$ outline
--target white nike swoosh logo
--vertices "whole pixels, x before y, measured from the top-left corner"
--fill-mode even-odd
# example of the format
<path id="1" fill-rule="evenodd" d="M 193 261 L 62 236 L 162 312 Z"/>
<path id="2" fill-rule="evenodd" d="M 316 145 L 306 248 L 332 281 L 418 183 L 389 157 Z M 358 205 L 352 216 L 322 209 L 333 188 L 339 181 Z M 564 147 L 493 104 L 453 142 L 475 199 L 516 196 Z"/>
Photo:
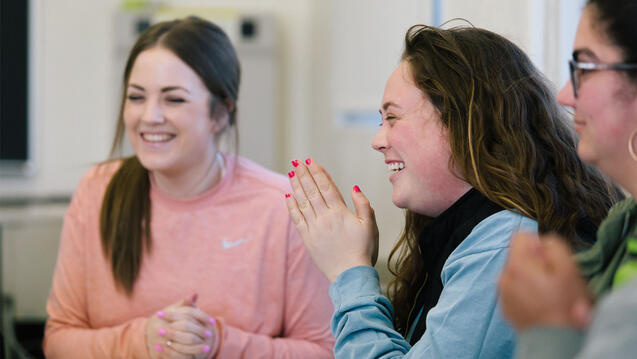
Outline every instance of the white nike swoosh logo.
<path id="1" fill-rule="evenodd" d="M 237 240 L 233 241 L 230 241 L 226 238 L 224 238 L 222 242 L 222 246 L 224 249 L 228 249 L 239 245 L 249 241 L 253 238 L 241 238 Z"/>

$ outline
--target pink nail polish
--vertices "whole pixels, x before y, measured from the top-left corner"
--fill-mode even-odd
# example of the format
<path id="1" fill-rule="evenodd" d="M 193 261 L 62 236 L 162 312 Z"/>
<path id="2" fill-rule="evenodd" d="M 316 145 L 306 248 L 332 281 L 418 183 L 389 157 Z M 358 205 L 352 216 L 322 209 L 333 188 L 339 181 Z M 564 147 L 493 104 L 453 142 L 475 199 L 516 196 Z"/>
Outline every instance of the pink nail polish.
<path id="1" fill-rule="evenodd" d="M 312 161 L 311 158 L 307 158 L 305 161 L 306 164 L 309 165 L 310 165 Z"/>
<path id="2" fill-rule="evenodd" d="M 360 193 L 361 191 L 358 185 L 355 185 L 353 188 L 354 192 L 356 193 Z"/>
<path id="3" fill-rule="evenodd" d="M 212 332 L 210 330 L 206 330 L 205 332 L 205 336 L 208 338 L 212 337 Z"/>
<path id="4" fill-rule="evenodd" d="M 216 321 L 213 317 L 209 317 L 209 321 L 212 325 L 216 325 Z"/>
<path id="5" fill-rule="evenodd" d="M 299 165 L 299 161 L 295 159 L 296 160 L 294 160 L 291 162 L 294 167 L 298 167 Z"/>
<path id="6" fill-rule="evenodd" d="M 295 173 L 294 171 L 290 171 L 288 174 L 289 178 L 293 178 L 295 174 Z"/>
<path id="7" fill-rule="evenodd" d="M 285 198 L 290 198 L 291 196 L 291 194 L 290 193 L 286 193 L 285 196 Z"/>
<path id="8" fill-rule="evenodd" d="M 163 311 L 158 311 L 157 313 L 157 317 L 162 318 L 166 315 L 165 314 Z"/>
<path id="9" fill-rule="evenodd" d="M 193 305 L 195 304 L 198 298 L 198 293 L 194 293 L 190 300 Z"/>
<path id="10" fill-rule="evenodd" d="M 155 347 L 156 351 L 161 352 L 163 351 L 163 347 L 159 344 L 156 344 Z"/>
<path id="11" fill-rule="evenodd" d="M 158 330 L 158 335 L 163 337 L 167 334 L 166 333 L 165 329 L 162 328 Z"/>
<path id="12" fill-rule="evenodd" d="M 210 346 L 206 345 L 204 345 L 202 349 L 202 352 L 206 353 L 210 351 Z"/>

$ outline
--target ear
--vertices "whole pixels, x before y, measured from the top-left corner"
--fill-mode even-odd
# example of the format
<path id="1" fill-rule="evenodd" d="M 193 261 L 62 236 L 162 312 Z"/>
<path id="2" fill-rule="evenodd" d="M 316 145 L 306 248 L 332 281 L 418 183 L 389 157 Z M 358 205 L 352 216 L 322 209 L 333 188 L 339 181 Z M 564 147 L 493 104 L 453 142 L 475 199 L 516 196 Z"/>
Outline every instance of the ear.
<path id="1" fill-rule="evenodd" d="M 213 125 L 211 128 L 211 134 L 217 134 L 222 132 L 228 126 L 230 117 L 229 116 L 229 112 L 224 109 L 222 110 L 217 110 L 214 116 L 211 117 L 211 121 L 213 121 Z M 218 106 L 221 107 L 223 106 Z"/>
<path id="2" fill-rule="evenodd" d="M 230 125 L 230 114 L 234 111 L 235 107 L 234 103 L 228 100 L 224 100 L 223 102 L 218 102 L 214 109 L 214 113 L 212 114 L 211 119 L 214 123 L 211 130 L 211 134 L 217 134 L 223 131 L 226 127 Z"/>

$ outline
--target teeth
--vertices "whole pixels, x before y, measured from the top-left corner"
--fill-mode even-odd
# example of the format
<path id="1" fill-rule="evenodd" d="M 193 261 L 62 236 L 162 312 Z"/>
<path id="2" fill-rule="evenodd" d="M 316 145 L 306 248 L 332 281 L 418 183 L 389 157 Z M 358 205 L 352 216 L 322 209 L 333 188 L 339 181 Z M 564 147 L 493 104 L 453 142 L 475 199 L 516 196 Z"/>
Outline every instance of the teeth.
<path id="1" fill-rule="evenodd" d="M 162 142 L 167 141 L 173 137 L 172 135 L 166 134 L 149 134 L 143 133 L 142 136 L 146 141 L 153 142 Z"/>
<path id="2" fill-rule="evenodd" d="M 396 172 L 401 170 L 405 167 L 403 162 L 393 162 L 388 164 L 388 170 Z"/>

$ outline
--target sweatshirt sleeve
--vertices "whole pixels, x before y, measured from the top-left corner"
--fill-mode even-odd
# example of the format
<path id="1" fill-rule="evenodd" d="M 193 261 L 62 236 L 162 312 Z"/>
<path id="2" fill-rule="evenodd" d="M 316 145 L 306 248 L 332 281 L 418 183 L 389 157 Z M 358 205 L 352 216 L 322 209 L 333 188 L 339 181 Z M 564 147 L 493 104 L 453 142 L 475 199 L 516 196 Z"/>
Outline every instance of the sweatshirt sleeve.
<path id="1" fill-rule="evenodd" d="M 279 337 L 271 337 L 267 335 L 249 333 L 234 327 L 221 325 L 223 338 L 217 358 L 332 358 L 334 341 L 329 329 L 329 321 L 333 312 L 333 308 L 328 295 L 329 282 L 320 272 L 309 256 L 300 238 L 290 222 L 288 226 L 288 253 L 286 273 L 286 289 L 282 296 L 284 308 L 283 330 Z"/>
<path id="2" fill-rule="evenodd" d="M 56 267 L 54 273 L 52 288 L 47 304 L 48 319 L 46 325 L 43 347 L 47 358 L 82 359 L 115 358 L 150 358 L 145 343 L 145 330 L 146 318 L 136 318 L 115 327 L 103 328 L 92 328 L 88 315 L 85 271 L 86 267 L 86 241 L 92 239 L 87 233 L 84 215 L 90 206 L 86 206 L 89 200 L 93 200 L 90 190 L 94 190 L 85 178 L 80 184 L 65 215 Z"/>
<path id="3" fill-rule="evenodd" d="M 336 310 L 332 323 L 332 330 L 336 338 L 335 353 L 338 358 L 357 357 L 364 353 L 366 358 L 512 358 L 516 338 L 511 327 L 504 321 L 497 303 L 496 281 L 506 260 L 508 240 L 513 232 L 521 228 L 518 221 L 507 218 L 494 217 L 498 221 L 481 222 L 450 257 L 445 264 L 441 276 L 444 288 L 436 306 L 429 311 L 426 317 L 427 330 L 413 348 L 393 327 L 393 308 L 388 299 L 381 294 L 377 273 L 372 267 L 356 267 L 343 272 L 331 286 L 330 294 Z"/>

